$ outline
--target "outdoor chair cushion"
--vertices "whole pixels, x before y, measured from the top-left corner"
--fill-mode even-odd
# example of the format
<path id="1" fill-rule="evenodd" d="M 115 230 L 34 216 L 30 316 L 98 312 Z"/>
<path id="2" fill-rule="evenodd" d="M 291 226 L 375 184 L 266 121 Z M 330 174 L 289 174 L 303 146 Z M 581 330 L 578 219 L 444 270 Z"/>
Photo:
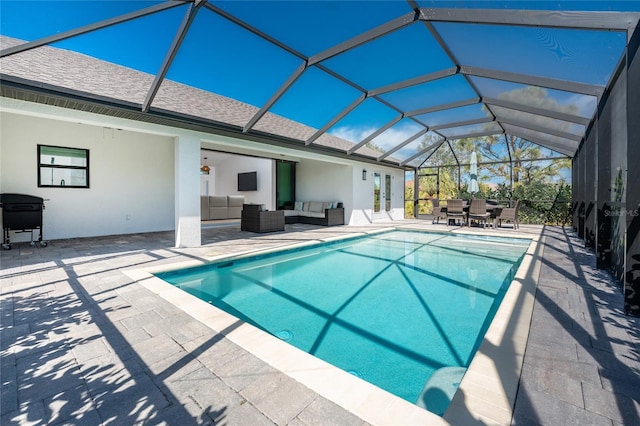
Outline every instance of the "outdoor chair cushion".
<path id="1" fill-rule="evenodd" d="M 322 202 L 318 202 L 312 201 L 313 202 L 309 202 L 309 211 L 312 212 L 324 212 L 323 204 Z"/>
<path id="2" fill-rule="evenodd" d="M 216 219 L 228 219 L 228 202 L 226 194 L 225 196 L 209 196 L 209 219 L 215 220 Z"/>
<path id="3" fill-rule="evenodd" d="M 336 201 L 327 202 L 313 201 L 297 201 L 293 203 L 294 210 L 284 210 L 284 214 L 287 219 L 287 223 L 307 223 L 324 225 L 326 226 L 340 224 L 344 224 L 344 214 L 342 204 Z M 341 208 L 339 213 L 335 210 Z"/>

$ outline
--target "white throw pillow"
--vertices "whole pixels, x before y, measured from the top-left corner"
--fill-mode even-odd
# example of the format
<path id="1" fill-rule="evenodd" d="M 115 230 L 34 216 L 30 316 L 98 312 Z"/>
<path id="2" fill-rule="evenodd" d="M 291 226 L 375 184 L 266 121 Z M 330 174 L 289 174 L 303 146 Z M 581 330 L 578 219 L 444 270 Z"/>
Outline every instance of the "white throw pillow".
<path id="1" fill-rule="evenodd" d="M 298 201 L 294 203 L 294 210 L 298 211 L 302 211 L 303 209 L 303 202 L 298 202 Z"/>

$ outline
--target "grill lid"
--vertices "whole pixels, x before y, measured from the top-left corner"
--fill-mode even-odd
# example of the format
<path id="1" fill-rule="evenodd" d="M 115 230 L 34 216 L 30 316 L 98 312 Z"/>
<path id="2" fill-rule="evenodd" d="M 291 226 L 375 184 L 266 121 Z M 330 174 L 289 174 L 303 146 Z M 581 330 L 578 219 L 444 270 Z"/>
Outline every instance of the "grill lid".
<path id="1" fill-rule="evenodd" d="M 24 194 L 6 193 L 0 195 L 0 204 L 4 205 L 7 204 L 43 204 L 43 198 Z"/>

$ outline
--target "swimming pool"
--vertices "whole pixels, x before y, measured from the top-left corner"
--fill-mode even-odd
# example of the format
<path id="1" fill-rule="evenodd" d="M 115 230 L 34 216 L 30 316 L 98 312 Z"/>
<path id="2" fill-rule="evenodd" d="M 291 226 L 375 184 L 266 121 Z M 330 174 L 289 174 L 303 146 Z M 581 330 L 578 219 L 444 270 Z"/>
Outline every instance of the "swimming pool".
<path id="1" fill-rule="evenodd" d="M 413 403 L 418 403 L 430 378 L 454 367 L 461 371 L 469 364 L 529 244 L 529 240 L 402 231 L 395 231 L 362 238 L 254 257 L 222 261 L 195 268 L 158 274 L 160 278 L 305 351 Z M 443 405 L 435 407 L 424 404 L 439 415 Z"/>

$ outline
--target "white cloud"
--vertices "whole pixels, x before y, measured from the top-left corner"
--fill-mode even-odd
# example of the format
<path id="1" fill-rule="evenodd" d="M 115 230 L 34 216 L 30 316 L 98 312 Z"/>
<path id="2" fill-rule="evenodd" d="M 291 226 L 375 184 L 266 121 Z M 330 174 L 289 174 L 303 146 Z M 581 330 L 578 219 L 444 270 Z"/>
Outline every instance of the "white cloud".
<path id="1" fill-rule="evenodd" d="M 368 136 L 377 129 L 373 127 L 357 127 L 343 126 L 331 130 L 329 133 L 337 137 L 350 141 L 354 143 L 358 143 Z"/>
<path id="2" fill-rule="evenodd" d="M 578 114 L 587 117 L 591 117 L 595 111 L 597 103 L 595 98 L 587 95 L 578 94 L 576 95 L 572 95 L 566 103 L 570 105 L 574 105 L 578 107 Z"/>
<path id="3" fill-rule="evenodd" d="M 393 128 L 389 129 L 377 138 L 373 142 L 384 147 L 387 149 L 394 147 L 401 143 L 405 141 L 409 138 L 414 135 L 419 131 L 417 128 L 411 128 L 405 127 L 401 128 Z"/>

